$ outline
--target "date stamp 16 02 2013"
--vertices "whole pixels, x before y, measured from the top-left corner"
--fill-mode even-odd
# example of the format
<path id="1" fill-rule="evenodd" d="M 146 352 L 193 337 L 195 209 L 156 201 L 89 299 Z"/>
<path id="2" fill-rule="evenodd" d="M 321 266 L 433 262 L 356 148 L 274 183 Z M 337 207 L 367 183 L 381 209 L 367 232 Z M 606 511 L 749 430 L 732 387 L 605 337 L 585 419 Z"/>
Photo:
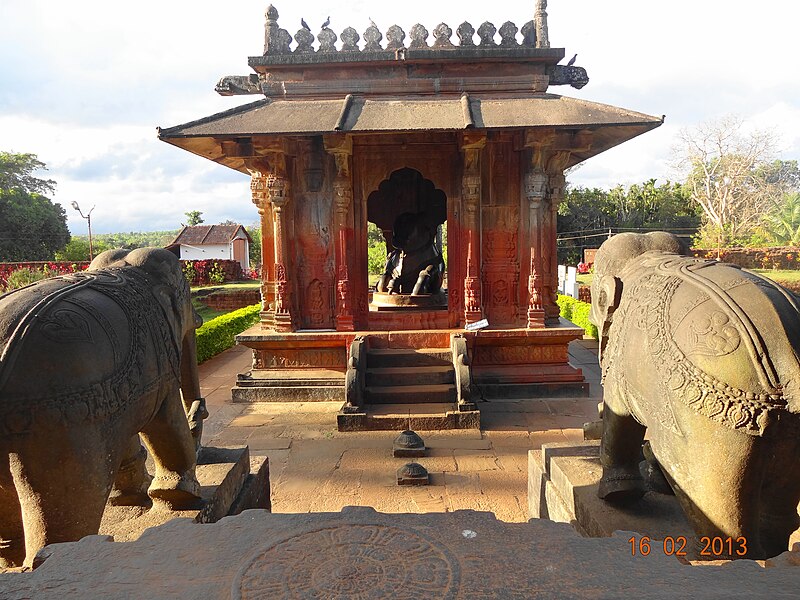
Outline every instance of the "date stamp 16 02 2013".
<path id="1" fill-rule="evenodd" d="M 648 556 L 653 550 L 660 551 L 665 555 L 682 557 L 687 556 L 687 538 L 683 536 L 666 536 L 663 540 L 657 541 L 645 536 L 640 537 L 632 536 L 628 541 L 631 545 L 631 552 L 633 556 L 637 555 Z M 699 540 L 700 544 L 699 557 L 715 559 L 737 556 L 741 557 L 747 555 L 747 539 L 742 536 L 736 538 L 715 536 L 716 537 L 702 536 Z"/>

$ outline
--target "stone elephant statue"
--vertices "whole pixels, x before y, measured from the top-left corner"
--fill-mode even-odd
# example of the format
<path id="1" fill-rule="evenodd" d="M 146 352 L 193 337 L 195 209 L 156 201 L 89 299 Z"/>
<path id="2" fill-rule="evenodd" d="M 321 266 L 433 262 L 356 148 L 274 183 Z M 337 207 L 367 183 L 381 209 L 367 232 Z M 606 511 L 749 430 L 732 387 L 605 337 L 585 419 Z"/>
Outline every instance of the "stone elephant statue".
<path id="1" fill-rule="evenodd" d="M 698 537 L 732 539 L 721 554 L 714 549 L 712 558 L 766 558 L 786 551 L 790 535 L 800 524 L 797 510 L 800 492 L 800 315 L 794 295 L 760 275 L 729 264 L 687 257 L 678 238 L 661 231 L 647 234 L 620 234 L 604 242 L 596 256 L 590 319 L 600 332 L 600 359 L 604 388 L 603 429 L 600 454 L 603 473 L 597 494 L 608 501 L 627 502 L 645 493 L 639 467 L 645 429 L 654 455 Z"/>
<path id="2" fill-rule="evenodd" d="M 443 259 L 434 242 L 436 228 L 427 223 L 422 213 L 402 213 L 394 222 L 392 242 L 396 250 L 389 255 L 384 272 L 379 279 L 376 287 L 377 291 L 393 294 L 435 294 L 441 290 L 445 267 Z"/>
<path id="3" fill-rule="evenodd" d="M 195 475 L 196 445 L 187 417 L 188 410 L 199 438 L 199 423 L 207 414 L 201 397 L 196 361 L 195 330 L 202 322 L 192 308 L 188 286 L 175 256 L 164 249 L 144 248 L 131 251 L 111 250 L 100 254 L 85 272 L 48 279 L 0 296 L 0 566 L 30 565 L 38 550 L 50 543 L 76 540 L 98 531 L 106 502 L 116 481 L 115 496 L 120 504 L 147 493 L 178 508 L 188 508 L 198 502 L 200 491 Z M 139 432 L 155 463 L 152 483 L 144 468 L 144 452 L 139 442 Z"/>

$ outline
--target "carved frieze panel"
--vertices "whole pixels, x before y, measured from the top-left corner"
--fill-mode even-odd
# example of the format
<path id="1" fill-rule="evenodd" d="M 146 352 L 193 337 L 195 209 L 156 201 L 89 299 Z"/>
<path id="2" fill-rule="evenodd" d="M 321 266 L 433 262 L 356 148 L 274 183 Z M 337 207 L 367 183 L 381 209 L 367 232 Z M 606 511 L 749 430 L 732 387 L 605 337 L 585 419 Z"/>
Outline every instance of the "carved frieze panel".
<path id="1" fill-rule="evenodd" d="M 499 365 L 553 363 L 562 363 L 568 361 L 568 354 L 566 345 L 525 345 L 503 346 L 488 346 L 478 345 L 474 351 L 474 365 Z"/>
<path id="2" fill-rule="evenodd" d="M 271 349 L 254 349 L 253 369 L 285 369 L 308 368 L 325 368 L 342 369 L 346 368 L 345 348 L 339 348 Z"/>

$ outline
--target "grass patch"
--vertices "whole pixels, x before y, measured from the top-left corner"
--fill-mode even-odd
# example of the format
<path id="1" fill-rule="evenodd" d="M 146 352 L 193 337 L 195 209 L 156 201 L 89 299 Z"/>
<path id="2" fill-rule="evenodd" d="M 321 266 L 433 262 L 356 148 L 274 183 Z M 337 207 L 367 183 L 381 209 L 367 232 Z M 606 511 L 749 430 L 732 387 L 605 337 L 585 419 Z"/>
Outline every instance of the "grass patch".
<path id="1" fill-rule="evenodd" d="M 203 286 L 194 286 L 189 289 L 193 293 L 199 291 L 209 291 L 212 289 L 222 291 L 241 289 L 258 289 L 262 283 L 258 280 L 251 280 L 253 281 L 233 282 L 218 284 L 211 284 Z"/>
<path id="2" fill-rule="evenodd" d="M 796 270 L 763 269 L 751 269 L 753 271 L 771 279 L 779 283 L 785 282 L 790 283 L 800 283 L 800 271 Z"/>

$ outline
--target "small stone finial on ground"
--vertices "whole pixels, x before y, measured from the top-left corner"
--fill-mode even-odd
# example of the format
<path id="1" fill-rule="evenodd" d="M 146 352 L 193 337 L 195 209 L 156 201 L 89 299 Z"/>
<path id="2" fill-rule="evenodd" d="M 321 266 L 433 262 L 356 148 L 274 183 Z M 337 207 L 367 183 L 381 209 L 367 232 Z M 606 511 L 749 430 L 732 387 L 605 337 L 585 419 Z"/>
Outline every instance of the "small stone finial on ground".
<path id="1" fill-rule="evenodd" d="M 418 463 L 412 462 L 405 465 L 396 471 L 397 485 L 429 485 L 430 481 L 430 477 L 427 470 L 423 466 Z"/>
<path id="2" fill-rule="evenodd" d="M 425 455 L 427 449 L 422 438 L 417 433 L 410 429 L 407 429 L 399 434 L 393 442 L 393 457 L 421 457 Z"/>

